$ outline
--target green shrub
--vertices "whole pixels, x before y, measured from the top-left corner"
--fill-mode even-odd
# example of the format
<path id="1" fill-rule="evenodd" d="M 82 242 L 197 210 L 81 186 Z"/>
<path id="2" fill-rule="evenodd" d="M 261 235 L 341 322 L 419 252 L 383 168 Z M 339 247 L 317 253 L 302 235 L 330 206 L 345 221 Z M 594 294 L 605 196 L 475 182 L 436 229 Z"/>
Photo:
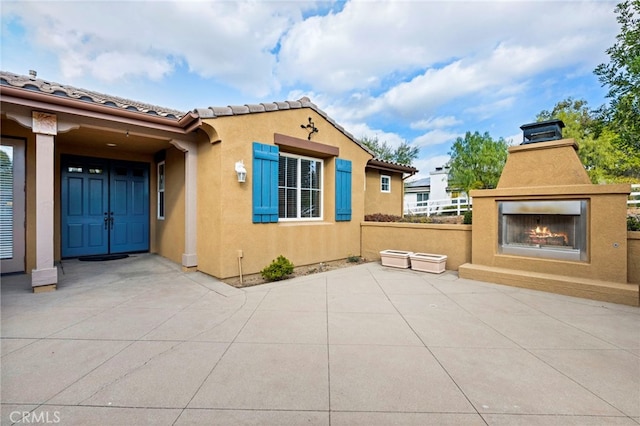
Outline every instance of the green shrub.
<path id="1" fill-rule="evenodd" d="M 640 231 L 640 217 L 639 215 L 633 216 L 635 215 L 629 215 L 627 218 L 627 230 L 630 231 Z"/>
<path id="2" fill-rule="evenodd" d="M 356 255 L 349 255 L 346 260 L 347 260 L 348 263 L 358 263 L 361 261 L 361 257 Z"/>
<path id="3" fill-rule="evenodd" d="M 261 272 L 263 278 L 269 281 L 276 281 L 281 280 L 292 274 L 294 270 L 294 265 L 284 256 L 280 255 L 277 259 L 273 260 L 271 264 L 265 267 Z"/>
<path id="4" fill-rule="evenodd" d="M 472 212 L 471 210 L 467 210 L 464 214 L 463 219 L 463 224 L 468 224 L 468 225 L 472 224 Z"/>

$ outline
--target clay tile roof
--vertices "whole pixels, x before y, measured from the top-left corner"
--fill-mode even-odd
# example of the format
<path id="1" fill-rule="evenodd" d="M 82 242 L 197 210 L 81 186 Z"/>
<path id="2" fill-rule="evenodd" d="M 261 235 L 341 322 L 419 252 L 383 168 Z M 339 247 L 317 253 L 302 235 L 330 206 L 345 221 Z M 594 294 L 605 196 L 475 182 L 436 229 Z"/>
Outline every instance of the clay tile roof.
<path id="1" fill-rule="evenodd" d="M 52 82 L 46 81 L 42 79 L 0 71 L 0 86 L 8 86 L 35 91 L 61 97 L 70 98 L 101 105 L 158 116 L 174 119 L 180 119 L 186 114 L 185 112 L 135 101 L 92 91 Z"/>
<path id="2" fill-rule="evenodd" d="M 289 101 L 255 104 L 250 104 L 239 106 L 211 107 L 207 108 L 197 108 L 192 111 L 202 119 L 213 118 L 219 117 L 258 113 L 273 112 L 283 110 L 309 108 L 316 112 L 347 137 L 373 156 L 375 155 L 351 134 L 315 105 L 309 98 L 305 96 L 296 101 Z M 402 168 L 406 166 L 397 165 Z"/>
<path id="3" fill-rule="evenodd" d="M 66 98 L 70 98 L 110 107 L 178 120 L 188 114 L 185 112 L 143 103 L 118 97 L 47 81 L 33 77 L 0 71 L 0 86 L 7 86 L 40 92 Z M 218 117 L 270 112 L 293 109 L 310 108 L 325 119 L 338 130 L 371 155 L 375 154 L 313 103 L 308 97 L 305 96 L 296 101 L 289 101 L 231 106 L 200 108 L 195 109 L 191 112 L 203 120 Z M 375 158 L 369 161 L 369 166 L 398 170 L 408 172 L 414 172 L 415 168 L 383 161 Z"/>

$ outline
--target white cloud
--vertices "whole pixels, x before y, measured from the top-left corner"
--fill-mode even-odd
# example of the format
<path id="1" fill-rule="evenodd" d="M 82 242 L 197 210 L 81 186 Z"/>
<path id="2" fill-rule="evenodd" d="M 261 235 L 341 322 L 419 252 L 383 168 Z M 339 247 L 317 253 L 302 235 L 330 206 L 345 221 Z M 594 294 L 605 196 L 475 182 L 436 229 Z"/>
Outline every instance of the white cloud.
<path id="1" fill-rule="evenodd" d="M 377 138 L 380 143 L 386 142 L 390 147 L 395 148 L 406 140 L 396 133 L 386 131 L 379 129 L 372 129 L 365 123 L 342 123 L 343 127 L 357 139 L 365 137 L 372 139 Z"/>
<path id="2" fill-rule="evenodd" d="M 431 117 L 427 119 L 417 121 L 410 123 L 410 128 L 418 130 L 438 129 L 457 125 L 462 124 L 462 120 L 459 119 L 453 116 L 440 116 L 438 117 Z"/>
<path id="3" fill-rule="evenodd" d="M 456 132 L 444 131 L 440 129 L 435 129 L 415 138 L 413 141 L 414 145 L 422 147 L 439 145 L 446 143 L 452 143 L 458 136 L 464 136 Z"/>
<path id="4" fill-rule="evenodd" d="M 309 3 L 293 2 L 119 2 L 116 7 L 110 2 L 24 2 L 3 4 L 3 14 L 17 15 L 32 40 L 42 48 L 49 49 L 57 54 L 64 78 L 69 80 L 89 74 L 97 79 L 113 81 L 130 77 L 160 79 L 173 72 L 177 63 L 183 62 L 189 70 L 203 77 L 218 79 L 245 92 L 262 95 L 278 90 L 280 86 L 273 73 L 277 59 L 272 52 L 283 32 L 295 22 L 302 19 L 302 10 L 309 7 Z"/>
<path id="5" fill-rule="evenodd" d="M 481 120 L 484 120 L 494 116 L 509 108 L 513 107 L 516 102 L 517 101 L 515 97 L 509 97 L 507 98 L 498 100 L 493 102 L 480 104 L 472 107 L 467 108 L 463 111 L 465 114 L 472 114 Z"/>
<path id="6" fill-rule="evenodd" d="M 543 53 L 553 57 L 545 66 L 552 67 L 576 56 L 565 52 L 576 52 L 575 40 L 582 39 L 592 50 L 586 60 L 593 60 L 594 47 L 605 49 L 613 26 L 602 25 L 602 16 L 612 11 L 613 2 L 402 2 L 348 2 L 342 12 L 298 22 L 283 36 L 280 54 L 281 78 L 290 82 L 312 83 L 324 91 L 335 93 L 376 88 L 387 79 L 404 80 L 413 73 L 439 68 L 457 58 L 466 58 L 463 70 L 472 70 L 475 62 L 483 63 L 495 51 L 494 63 L 502 65 L 496 76 L 535 65 L 540 54 L 532 56 L 530 46 L 541 46 Z M 524 55 L 518 55 L 518 47 Z"/>
<path id="7" fill-rule="evenodd" d="M 613 43 L 618 29 L 613 11 L 616 1 L 464 1 L 347 1 L 343 7 L 310 1 L 239 1 L 119 2 L 30 1 L 2 3 L 3 41 L 3 62 L 23 69 L 27 63 L 20 55 L 20 46 L 4 49 L 6 22 L 16 22 L 26 31 L 19 43 L 31 44 L 24 51 L 47 54 L 45 63 L 31 65 L 45 77 L 57 61 L 62 83 L 89 82 L 109 93 L 118 93 L 109 89 L 151 80 L 160 91 L 169 93 L 163 99 L 196 97 L 193 93 L 184 94 L 190 84 L 174 88 L 166 84 L 178 71 L 189 70 L 180 78 L 192 79 L 198 105 L 224 105 L 244 98 L 244 102 L 298 99 L 304 94 L 356 137 L 370 136 L 396 145 L 406 140 L 422 148 L 422 156 L 440 155 L 454 139 L 466 130 L 496 129 L 488 122 L 478 122 L 523 107 L 522 98 L 529 100 L 529 108 L 546 109 L 571 90 L 571 80 L 590 74 L 598 63 L 608 61 L 604 51 Z M 513 121 L 529 116 L 531 111 L 521 111 Z M 545 95 L 541 108 L 531 99 Z M 322 7 L 322 14 L 313 14 Z"/>

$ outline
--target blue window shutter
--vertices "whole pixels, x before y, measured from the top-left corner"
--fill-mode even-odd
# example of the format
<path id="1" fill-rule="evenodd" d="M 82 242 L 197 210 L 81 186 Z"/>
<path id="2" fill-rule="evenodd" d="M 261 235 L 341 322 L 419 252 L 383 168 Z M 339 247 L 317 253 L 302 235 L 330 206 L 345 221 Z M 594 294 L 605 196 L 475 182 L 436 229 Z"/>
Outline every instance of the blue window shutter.
<path id="1" fill-rule="evenodd" d="M 350 160 L 336 159 L 336 221 L 350 221 L 352 214 L 352 164 Z"/>
<path id="2" fill-rule="evenodd" d="M 252 172 L 253 196 L 253 223 L 261 223 L 278 222 L 278 182 L 279 150 L 277 146 L 271 145 L 267 145 L 253 142 L 253 168 Z"/>

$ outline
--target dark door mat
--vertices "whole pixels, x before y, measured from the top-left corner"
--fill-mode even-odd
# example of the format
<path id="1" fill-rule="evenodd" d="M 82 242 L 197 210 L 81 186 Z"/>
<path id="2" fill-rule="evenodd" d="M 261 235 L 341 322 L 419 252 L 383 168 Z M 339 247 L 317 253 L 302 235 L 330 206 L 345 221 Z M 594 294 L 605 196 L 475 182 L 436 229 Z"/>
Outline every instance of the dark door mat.
<path id="1" fill-rule="evenodd" d="M 130 256 L 127 254 L 110 254 L 108 255 L 99 255 L 83 256 L 78 258 L 78 260 L 83 261 L 102 261 L 117 260 L 127 258 Z"/>

